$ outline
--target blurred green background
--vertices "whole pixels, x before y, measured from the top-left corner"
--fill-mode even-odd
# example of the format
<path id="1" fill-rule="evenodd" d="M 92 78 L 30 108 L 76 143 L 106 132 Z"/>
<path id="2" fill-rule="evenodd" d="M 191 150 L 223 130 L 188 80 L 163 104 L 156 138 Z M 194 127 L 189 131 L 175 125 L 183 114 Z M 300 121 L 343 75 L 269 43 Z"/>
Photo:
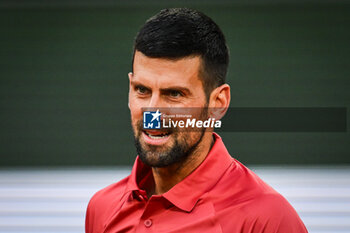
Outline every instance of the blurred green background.
<path id="1" fill-rule="evenodd" d="M 223 30 L 230 48 L 231 58 L 228 81 L 232 88 L 232 107 L 350 107 L 350 5 L 345 1 L 325 1 L 321 3 L 284 1 L 235 1 L 193 1 L 165 3 L 158 1 L 132 1 L 0 1 L 0 166 L 67 166 L 132 165 L 135 155 L 127 105 L 128 82 L 127 74 L 130 70 L 133 39 L 145 20 L 165 7 L 191 7 L 202 11 L 214 19 Z M 221 134 L 232 156 L 247 164 L 350 164 L 350 133 L 248 133 L 226 132 Z"/>

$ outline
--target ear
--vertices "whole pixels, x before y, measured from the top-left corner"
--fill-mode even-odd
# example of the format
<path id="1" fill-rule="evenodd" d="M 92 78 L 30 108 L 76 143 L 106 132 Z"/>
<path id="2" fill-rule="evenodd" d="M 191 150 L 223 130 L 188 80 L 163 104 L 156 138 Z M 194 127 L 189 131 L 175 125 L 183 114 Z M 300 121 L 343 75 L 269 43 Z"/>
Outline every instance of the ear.
<path id="1" fill-rule="evenodd" d="M 227 84 L 223 84 L 213 90 L 210 96 L 209 103 L 209 117 L 216 119 L 221 119 L 225 114 L 226 113 L 230 103 L 230 97 L 231 99 L 230 92 L 230 86 Z"/>
<path id="2" fill-rule="evenodd" d="M 129 110 L 130 108 L 130 98 L 129 100 L 130 96 L 131 85 L 131 81 L 133 77 L 133 73 L 131 72 L 128 73 L 129 83 L 129 91 L 128 106 Z"/>

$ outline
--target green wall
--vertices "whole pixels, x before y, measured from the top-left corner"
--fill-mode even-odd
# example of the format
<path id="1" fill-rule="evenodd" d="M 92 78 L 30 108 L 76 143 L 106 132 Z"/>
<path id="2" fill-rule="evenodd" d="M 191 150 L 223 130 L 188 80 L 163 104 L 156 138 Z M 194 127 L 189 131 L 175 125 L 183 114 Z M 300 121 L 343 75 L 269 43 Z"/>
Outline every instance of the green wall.
<path id="1" fill-rule="evenodd" d="M 132 165 L 135 155 L 127 105 L 128 81 L 127 76 L 130 66 L 133 38 L 144 21 L 165 6 L 128 4 L 114 6 L 84 7 L 0 7 L 0 166 L 83 165 Z M 244 5 L 221 3 L 201 5 L 186 5 L 199 9 L 210 16 L 219 24 L 226 35 L 231 54 L 231 60 L 228 81 L 232 88 L 232 107 L 349 107 L 350 103 L 350 26 L 350 5 L 306 5 L 298 4 L 278 5 L 274 4 Z M 250 164 L 327 164 L 350 163 L 350 133 L 252 133 L 224 132 L 222 136 L 231 154 L 242 162 Z"/>

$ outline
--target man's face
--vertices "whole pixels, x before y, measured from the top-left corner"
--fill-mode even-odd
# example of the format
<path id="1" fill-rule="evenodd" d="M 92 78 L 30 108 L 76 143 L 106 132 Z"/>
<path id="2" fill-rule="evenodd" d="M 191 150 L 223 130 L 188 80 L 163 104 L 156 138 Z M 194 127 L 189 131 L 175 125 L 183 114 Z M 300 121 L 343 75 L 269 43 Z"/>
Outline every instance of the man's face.
<path id="1" fill-rule="evenodd" d="M 199 56 L 189 57 L 177 60 L 171 60 L 159 58 L 150 58 L 144 55 L 140 52 L 136 50 L 134 59 L 133 70 L 135 72 L 129 74 L 130 85 L 129 88 L 129 106 L 131 114 L 131 120 L 134 133 L 136 149 L 142 161 L 146 164 L 153 167 L 165 167 L 184 160 L 196 150 L 201 141 L 205 131 L 190 131 L 174 129 L 168 130 L 151 130 L 143 129 L 142 125 L 143 121 L 143 115 L 142 108 L 150 107 L 153 108 L 178 108 L 203 107 L 207 106 L 207 102 L 202 83 L 199 77 L 199 72 L 201 60 Z M 206 118 L 207 113 L 204 108 L 200 113 L 202 118 Z"/>

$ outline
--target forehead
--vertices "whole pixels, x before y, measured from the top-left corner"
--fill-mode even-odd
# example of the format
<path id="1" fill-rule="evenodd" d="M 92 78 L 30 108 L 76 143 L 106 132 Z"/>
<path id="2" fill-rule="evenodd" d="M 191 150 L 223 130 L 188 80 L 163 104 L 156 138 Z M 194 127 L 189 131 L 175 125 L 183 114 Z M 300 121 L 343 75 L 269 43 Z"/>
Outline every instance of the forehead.
<path id="1" fill-rule="evenodd" d="M 145 56 L 142 52 L 136 51 L 134 56 L 133 71 L 135 78 L 142 80 L 146 80 L 150 81 L 153 80 L 159 82 L 171 82 L 186 83 L 201 82 L 199 79 L 199 72 L 201 65 L 201 60 L 200 56 L 192 56 L 174 60 L 162 58 L 152 58 Z"/>

